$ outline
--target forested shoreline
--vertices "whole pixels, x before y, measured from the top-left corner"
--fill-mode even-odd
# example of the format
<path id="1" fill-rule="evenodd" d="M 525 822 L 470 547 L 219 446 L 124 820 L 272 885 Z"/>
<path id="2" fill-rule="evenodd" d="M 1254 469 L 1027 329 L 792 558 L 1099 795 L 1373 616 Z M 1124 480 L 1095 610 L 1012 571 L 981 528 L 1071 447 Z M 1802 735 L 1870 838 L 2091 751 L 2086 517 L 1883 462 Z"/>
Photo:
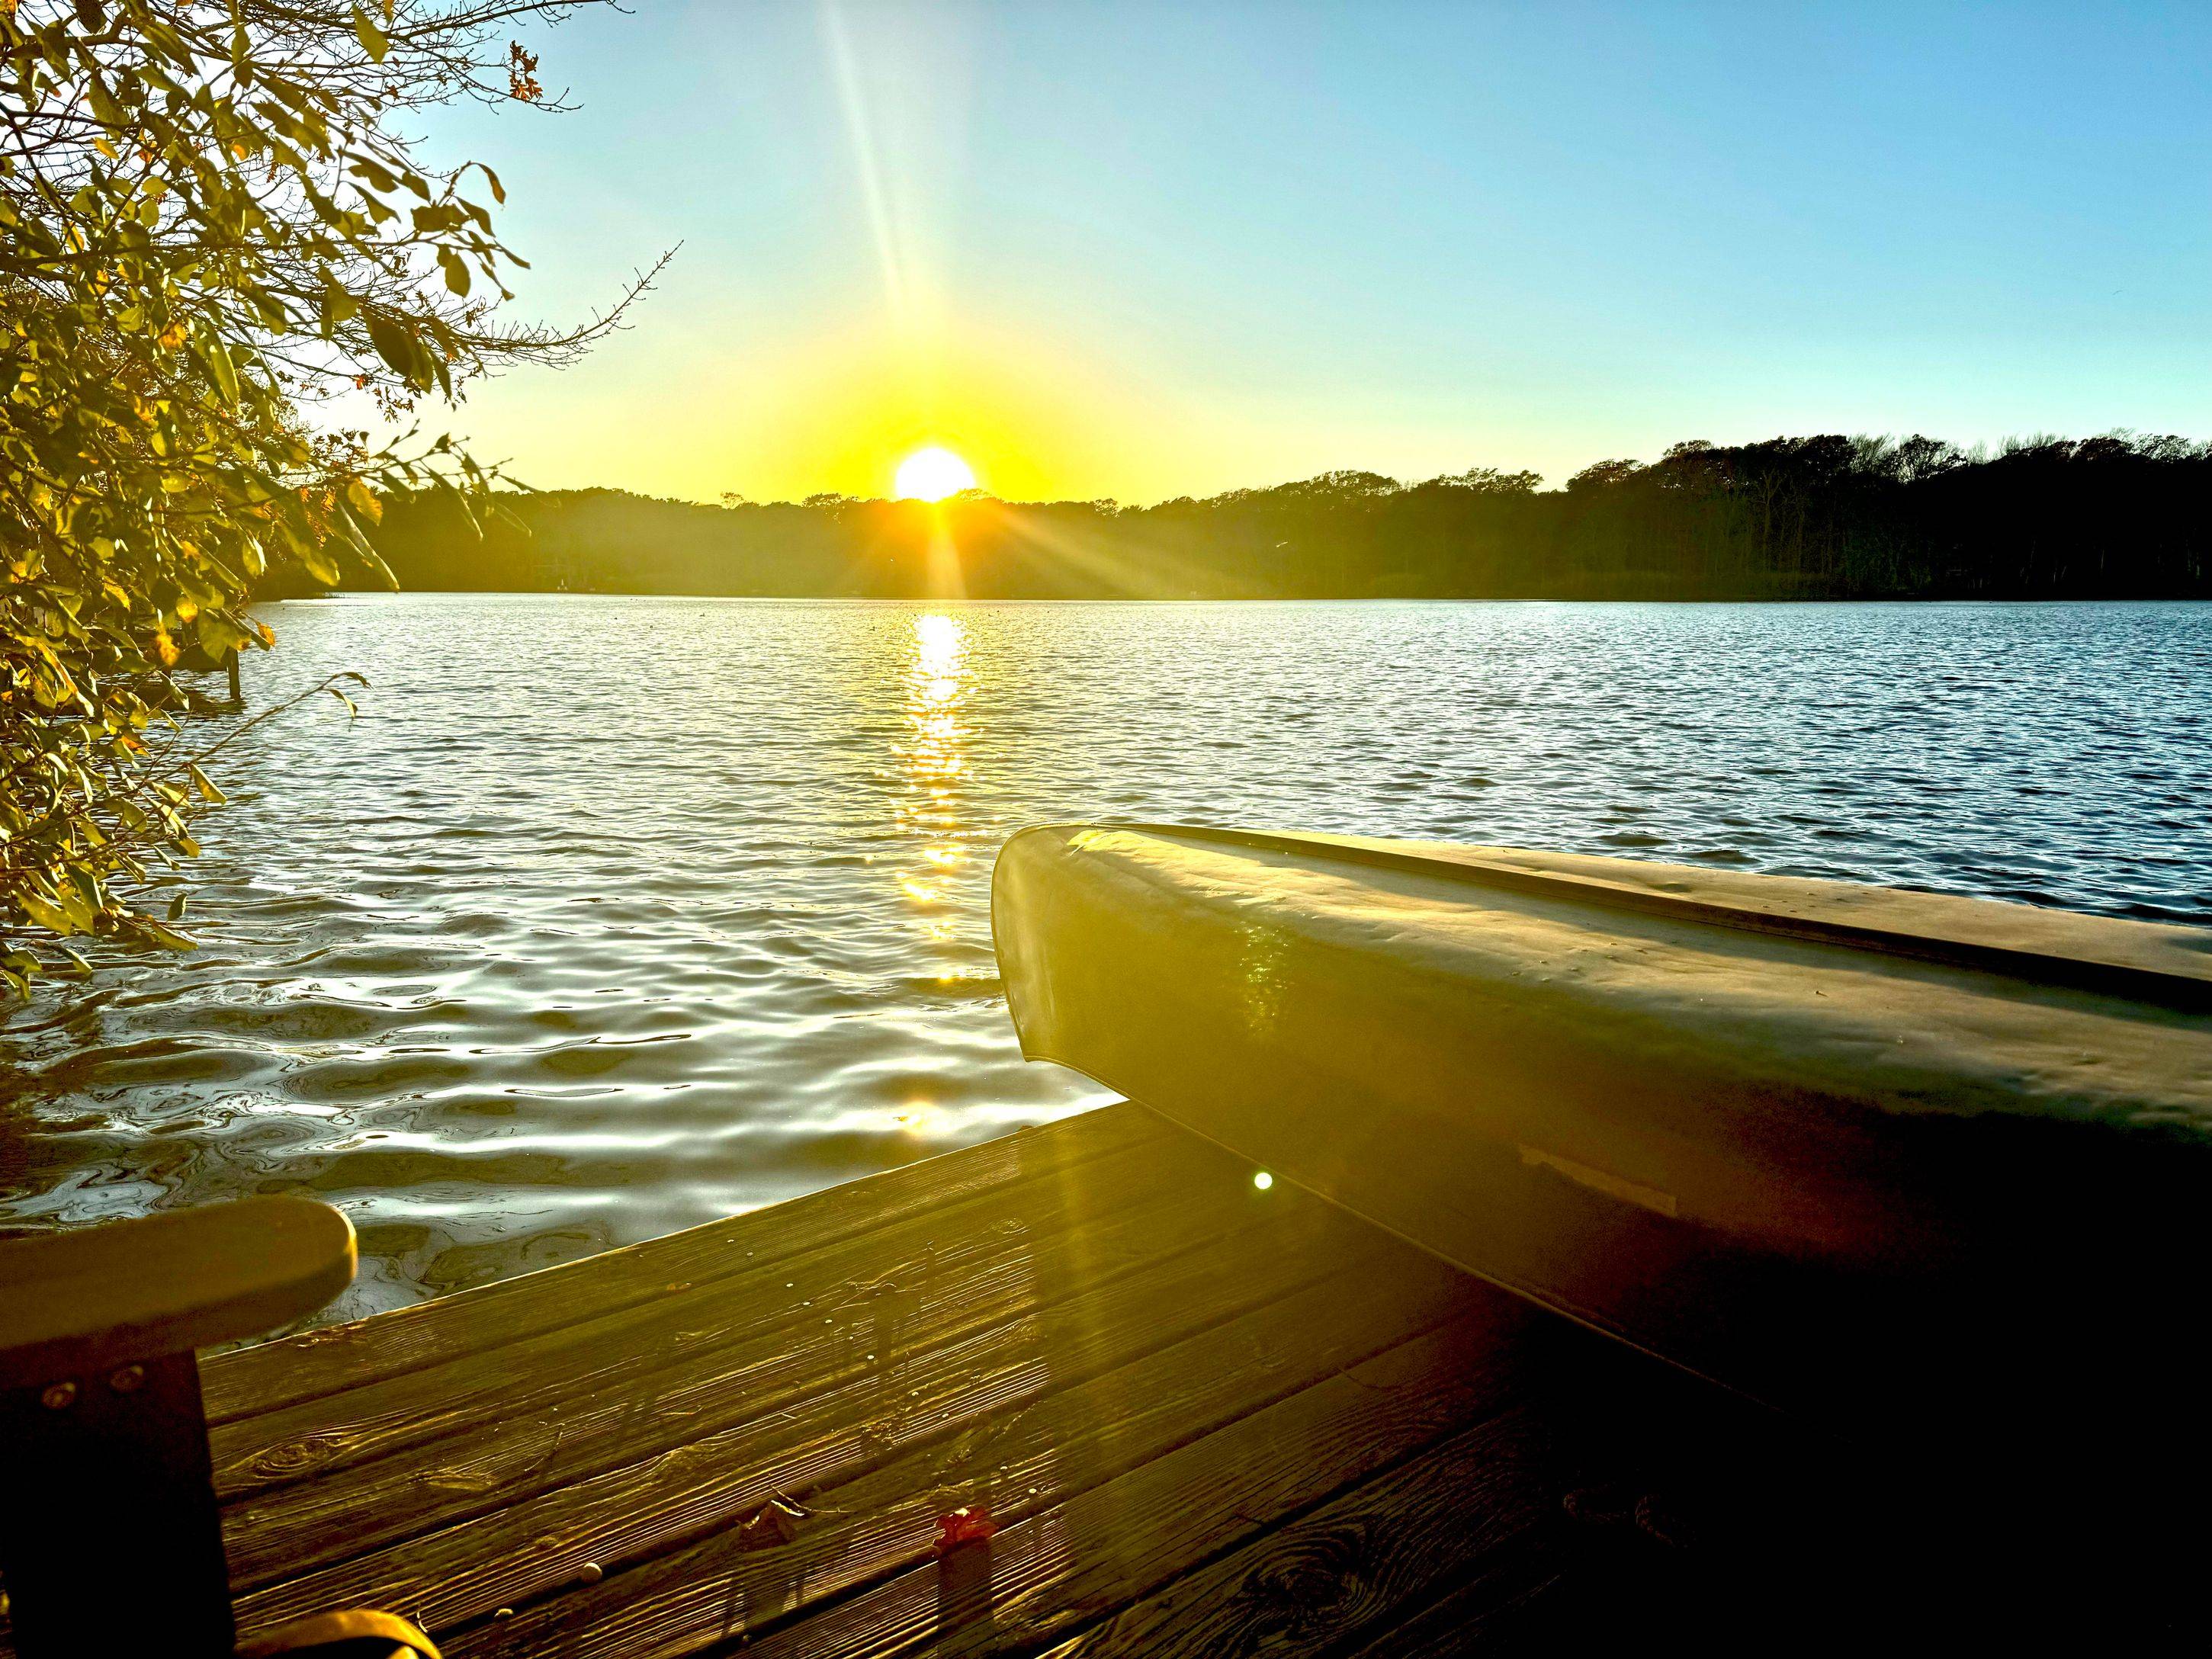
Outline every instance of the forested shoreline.
<path id="1" fill-rule="evenodd" d="M 1534 475 L 1483 469 L 1409 483 L 1359 471 L 1136 508 L 1109 501 L 1013 503 L 969 495 L 939 506 L 818 495 L 799 503 L 702 505 L 601 489 L 503 494 L 504 517 L 477 532 L 457 503 L 434 494 L 389 500 L 374 539 L 404 587 L 434 590 L 552 590 L 779 596 L 1060 598 L 1524 598 L 1566 599 L 2165 598 L 2212 595 L 2212 442 L 2121 434 L 2078 440 L 2038 437 L 1979 453 L 1929 438 L 1798 437 L 1744 445 L 1675 444 L 1657 462 L 1601 461 L 1552 489 Z"/>

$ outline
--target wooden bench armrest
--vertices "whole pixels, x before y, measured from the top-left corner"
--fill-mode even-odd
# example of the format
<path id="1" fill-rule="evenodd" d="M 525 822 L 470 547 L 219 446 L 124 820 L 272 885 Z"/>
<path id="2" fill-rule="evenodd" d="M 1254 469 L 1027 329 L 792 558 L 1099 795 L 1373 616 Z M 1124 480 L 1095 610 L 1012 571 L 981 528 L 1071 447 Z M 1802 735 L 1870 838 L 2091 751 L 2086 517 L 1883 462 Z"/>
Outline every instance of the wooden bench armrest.
<path id="1" fill-rule="evenodd" d="M 356 1261 L 353 1230 L 343 1214 L 328 1205 L 295 1197 L 264 1197 L 0 1243 L 0 1388 L 35 1387 L 268 1331 L 315 1310 L 351 1282 Z"/>

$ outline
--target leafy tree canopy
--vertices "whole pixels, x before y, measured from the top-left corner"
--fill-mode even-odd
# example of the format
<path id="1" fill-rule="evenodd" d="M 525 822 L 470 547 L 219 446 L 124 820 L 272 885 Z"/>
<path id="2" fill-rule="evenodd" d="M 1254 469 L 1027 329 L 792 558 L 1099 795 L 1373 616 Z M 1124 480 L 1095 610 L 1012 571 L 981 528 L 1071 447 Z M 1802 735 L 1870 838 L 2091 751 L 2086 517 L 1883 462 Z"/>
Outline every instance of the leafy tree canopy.
<path id="1" fill-rule="evenodd" d="M 550 107 L 532 55 L 506 36 L 524 19 L 556 19 L 573 7 L 521 0 L 0 0 L 0 988 L 22 989 L 51 935 L 95 935 L 171 947 L 191 941 L 132 902 L 153 862 L 195 853 L 190 817 L 221 794 L 200 764 L 214 749 L 173 717 L 186 702 L 170 671 L 272 642 L 244 601 L 271 567 L 295 566 L 318 584 L 389 576 L 366 536 L 389 489 L 446 491 L 471 514 L 489 477 L 444 442 L 381 444 L 313 416 L 316 404 L 350 392 L 400 418 L 422 398 L 457 400 L 469 379 L 514 362 L 562 362 L 615 323 L 629 298 L 577 329 L 510 326 L 494 319 L 516 258 L 494 231 L 501 180 L 483 165 L 434 169 L 399 125 L 411 112 L 461 99 Z"/>

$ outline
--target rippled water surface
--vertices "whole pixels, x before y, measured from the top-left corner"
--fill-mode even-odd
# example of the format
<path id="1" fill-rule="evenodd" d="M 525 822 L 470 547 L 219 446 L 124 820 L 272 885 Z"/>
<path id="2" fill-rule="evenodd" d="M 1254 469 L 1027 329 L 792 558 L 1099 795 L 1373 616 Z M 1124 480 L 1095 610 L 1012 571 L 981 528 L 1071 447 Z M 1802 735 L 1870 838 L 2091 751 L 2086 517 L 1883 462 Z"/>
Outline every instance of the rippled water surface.
<path id="1" fill-rule="evenodd" d="M 1101 1097 L 1080 1079 L 1018 1060 L 991 958 L 986 896 L 992 852 L 1011 829 L 1036 820 L 1132 816 L 1531 844 L 1923 886 L 2149 917 L 2212 921 L 2212 606 L 1729 606 L 1370 604 L 914 605 L 418 594 L 271 606 L 280 652 L 249 665 L 249 692 L 267 699 L 344 667 L 369 676 L 357 723 L 327 700 L 250 734 L 220 773 L 234 802 L 206 819 L 191 917 L 205 948 L 186 958 L 106 960 L 88 982 L 50 984 L 0 1022 L 0 1225 L 33 1227 L 272 1190 L 312 1190 L 349 1210 L 363 1236 L 362 1280 L 332 1314 L 386 1307 L 714 1218 L 1068 1112 Z"/>

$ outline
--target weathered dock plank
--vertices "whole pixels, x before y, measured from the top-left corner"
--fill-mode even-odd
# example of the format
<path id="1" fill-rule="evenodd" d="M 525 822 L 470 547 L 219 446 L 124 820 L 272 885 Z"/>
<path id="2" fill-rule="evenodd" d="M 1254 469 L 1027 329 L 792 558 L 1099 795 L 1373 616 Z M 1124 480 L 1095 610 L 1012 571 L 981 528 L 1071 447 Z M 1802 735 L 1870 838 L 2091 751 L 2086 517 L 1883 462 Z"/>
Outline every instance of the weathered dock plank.
<path id="1" fill-rule="evenodd" d="M 1110 1659 L 1263 1651 L 1288 1659 L 1333 1651 L 1450 1586 L 1462 1591 L 1459 1625 L 1541 1586 L 1556 1556 L 1553 1534 L 1566 1523 L 1552 1496 L 1558 1486 L 1551 1425 L 1540 1410 L 1523 1406 L 1462 1432 L 1121 1609 L 1052 1651 L 1052 1659 Z"/>
<path id="2" fill-rule="evenodd" d="M 1480 1309 L 1444 1328 L 1324 1378 L 1264 1409 L 1236 1419 L 1115 1479 L 1022 1520 L 992 1540 L 986 1595 L 969 1595 L 951 1618 L 942 1603 L 943 1572 L 935 1562 L 748 1645 L 750 1654 L 844 1659 L 906 1652 L 958 1654 L 1030 1651 L 1152 1593 L 1189 1568 L 1445 1435 L 1506 1414 L 1524 1380 L 1521 1342 L 1534 1331 L 1515 1317 L 1507 1330 Z"/>
<path id="3" fill-rule="evenodd" d="M 1351 1240 L 1351 1261 L 1302 1290 L 1229 1317 L 1234 1297 L 1274 1296 L 1280 1282 L 1311 1272 L 1312 1256 L 1290 1267 L 1282 1234 L 1271 1233 L 1251 1258 L 1187 1261 L 1188 1273 L 1212 1281 L 1216 1300 L 1196 1298 L 1197 1322 L 1170 1316 L 1175 1303 L 1148 1283 L 1120 1308 L 1071 1305 L 1072 1315 L 1092 1321 L 1079 1340 L 1097 1362 L 1121 1362 L 1088 1377 L 1054 1357 L 1068 1352 L 1049 1340 L 1012 1398 L 849 1478 L 794 1493 L 811 1511 L 787 1543 L 767 1544 L 727 1529 L 681 1553 L 550 1602 L 453 1647 L 459 1653 L 530 1654 L 550 1645 L 576 1656 L 686 1653 L 738 1633 L 789 1624 L 856 1589 L 912 1571 L 933 1571 L 937 1516 L 981 1502 L 1005 1525 L 1063 1501 L 1337 1371 L 1463 1310 L 1469 1286 L 1423 1262 L 1411 1273 L 1377 1279 L 1377 1266 L 1400 1264 Z"/>
<path id="4" fill-rule="evenodd" d="M 257 1621 L 342 1600 L 403 1605 L 444 1628 L 578 1583 L 586 1564 L 613 1571 L 711 1534 L 701 1553 L 658 1561 L 579 1596 L 617 1606 L 625 1624 L 678 1617 L 653 1603 L 664 1588 L 678 1600 L 753 1561 L 753 1551 L 730 1529 L 779 1494 L 819 1510 L 838 1539 L 827 1551 L 809 1525 L 804 1559 L 836 1553 L 846 1572 L 884 1547 L 860 1548 L 854 1536 L 864 1523 L 882 1523 L 867 1495 L 830 1487 L 888 1464 L 871 1486 L 897 1518 L 890 1531 L 926 1555 L 938 1513 L 997 1495 L 998 1480 L 971 1486 L 958 1481 L 944 1442 L 977 1431 L 1009 1460 L 1025 1440 L 1048 1453 L 1085 1424 L 1055 1413 L 1041 1439 L 1024 1408 L 1054 1390 L 1066 1390 L 1195 1332 L 1236 1331 L 1242 1314 L 1291 1297 L 1308 1322 L 1327 1319 L 1331 1304 L 1299 1295 L 1320 1278 L 1340 1307 L 1352 1287 L 1346 1276 L 1376 1259 L 1353 1231 L 1349 1258 L 1308 1248 L 1319 1235 L 1350 1225 L 1309 1200 L 1192 1247 L 1174 1249 L 1127 1273 L 1078 1284 L 1073 1296 L 1037 1301 L 1002 1322 L 942 1343 L 884 1340 L 864 1366 L 816 1395 L 675 1445 L 664 1426 L 659 1452 L 246 1600 Z M 1424 1273 L 1381 1300 L 1386 1316 L 1353 1319 L 1310 1348 L 1325 1358 L 1399 1335 L 1423 1297 L 1449 1302 L 1453 1276 L 1424 1264 Z M 1134 1402 L 1094 1387 L 1079 1409 L 1116 1421 Z M 1219 1342 L 1198 1365 L 1211 1382 L 1231 1353 Z M 1247 1345 L 1234 1355 L 1263 1377 L 1279 1368 Z M 713 1589 L 703 1618 L 720 1620 L 721 1593 Z M 563 1600 L 561 1620 L 581 1618 L 581 1604 Z"/>
<path id="5" fill-rule="evenodd" d="M 722 1221 L 356 1322 L 212 1357 L 202 1364 L 208 1420 L 219 1424 L 453 1360 L 663 1296 L 672 1289 L 774 1263 L 1014 1182 L 1045 1176 L 1134 1145 L 1167 1140 L 1177 1133 L 1149 1113 L 1126 1106 L 1085 1115 Z"/>
<path id="6" fill-rule="evenodd" d="M 237 1523 L 232 1567 L 237 1582 L 258 1586 L 337 1547 L 365 1548 L 459 1521 L 784 1405 L 866 1370 L 877 1338 L 908 1348 L 947 1340 L 1024 1310 L 1056 1284 L 1120 1270 L 1216 1237 L 1249 1218 L 1248 1206 L 1194 1198 L 1192 1182 L 1219 1158 L 1194 1141 L 1142 1143 L 1108 1155 L 1084 1171 L 1017 1181 L 864 1235 L 501 1347 L 222 1426 L 212 1433 L 216 1485 Z"/>

